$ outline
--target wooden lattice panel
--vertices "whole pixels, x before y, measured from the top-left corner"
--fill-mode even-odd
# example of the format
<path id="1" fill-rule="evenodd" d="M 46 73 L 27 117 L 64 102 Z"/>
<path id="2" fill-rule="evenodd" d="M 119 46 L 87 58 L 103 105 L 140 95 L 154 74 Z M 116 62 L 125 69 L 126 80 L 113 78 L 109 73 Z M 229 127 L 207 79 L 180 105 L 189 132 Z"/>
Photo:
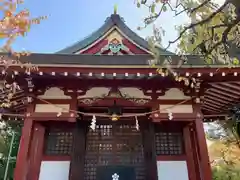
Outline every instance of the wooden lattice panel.
<path id="1" fill-rule="evenodd" d="M 145 168 L 143 150 L 141 132 L 137 131 L 134 125 L 111 124 L 107 124 L 97 125 L 97 126 L 95 131 L 90 130 L 87 135 L 85 163 L 85 167 L 84 172 L 85 170 L 84 180 L 96 180 L 96 170 L 98 166 L 106 166 L 119 165 L 132 166 L 135 168 L 136 176 L 136 180 L 141 180 L 145 179 Z"/>
<path id="2" fill-rule="evenodd" d="M 72 131 L 68 130 L 58 129 L 50 129 L 46 132 L 45 141 L 45 149 L 44 154 L 47 155 L 61 155 L 59 156 L 66 155 L 70 155 L 72 151 L 73 134 Z"/>
<path id="3" fill-rule="evenodd" d="M 184 153 L 183 140 L 183 136 L 181 132 L 155 132 L 155 141 L 156 155 L 181 155 Z"/>

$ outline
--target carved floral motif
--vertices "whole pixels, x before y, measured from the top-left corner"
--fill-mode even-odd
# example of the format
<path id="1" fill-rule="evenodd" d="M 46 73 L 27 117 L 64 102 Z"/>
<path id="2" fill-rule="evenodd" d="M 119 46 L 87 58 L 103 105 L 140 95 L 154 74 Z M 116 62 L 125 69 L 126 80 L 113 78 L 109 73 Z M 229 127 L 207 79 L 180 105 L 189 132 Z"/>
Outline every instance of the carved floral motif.
<path id="1" fill-rule="evenodd" d="M 85 99 L 80 99 L 79 102 L 87 105 L 90 105 L 100 100 L 101 99 L 93 98 L 83 98 Z"/>
<path id="2" fill-rule="evenodd" d="M 149 102 L 151 100 L 149 99 L 137 98 L 129 96 L 128 94 L 122 94 L 122 96 L 121 97 L 117 96 L 108 96 L 108 94 L 104 94 L 104 95 L 97 97 L 89 98 L 85 98 L 79 99 L 79 102 L 87 105 L 90 105 L 106 98 L 120 98 L 124 99 L 128 101 L 130 101 L 136 104 L 143 105 Z"/>

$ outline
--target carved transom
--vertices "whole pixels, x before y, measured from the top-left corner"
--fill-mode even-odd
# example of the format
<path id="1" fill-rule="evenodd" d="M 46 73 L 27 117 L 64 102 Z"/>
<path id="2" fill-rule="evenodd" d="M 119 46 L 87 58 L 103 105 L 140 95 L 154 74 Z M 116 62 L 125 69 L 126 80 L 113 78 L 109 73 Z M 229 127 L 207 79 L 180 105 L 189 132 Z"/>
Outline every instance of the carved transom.
<path id="1" fill-rule="evenodd" d="M 85 96 L 80 96 L 79 98 L 79 102 L 85 104 L 90 105 L 106 98 L 119 98 L 124 99 L 128 101 L 130 101 L 136 104 L 142 105 L 148 103 L 151 99 L 151 97 L 147 96 L 145 96 L 143 92 L 140 90 L 136 88 L 120 88 L 118 92 L 120 93 L 117 93 L 111 92 L 109 89 L 105 88 L 93 88 L 88 91 Z M 94 93 L 95 92 L 97 93 Z"/>

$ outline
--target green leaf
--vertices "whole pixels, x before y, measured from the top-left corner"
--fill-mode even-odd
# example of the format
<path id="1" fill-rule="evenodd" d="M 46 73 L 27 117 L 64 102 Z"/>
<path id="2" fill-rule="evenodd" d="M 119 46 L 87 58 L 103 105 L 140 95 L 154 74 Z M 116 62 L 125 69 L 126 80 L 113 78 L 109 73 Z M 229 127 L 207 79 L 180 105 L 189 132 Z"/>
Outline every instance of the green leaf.
<path id="1" fill-rule="evenodd" d="M 155 13 L 155 10 L 156 6 L 157 5 L 153 4 L 151 6 L 151 13 Z"/>
<path id="2" fill-rule="evenodd" d="M 166 4 L 165 6 L 164 4 L 162 8 L 163 12 L 166 12 L 167 10 Z"/>
<path id="3" fill-rule="evenodd" d="M 206 56 L 206 60 L 207 64 L 212 64 L 212 59 L 209 55 L 207 58 Z"/>
<path id="4" fill-rule="evenodd" d="M 236 57 L 234 58 L 233 59 L 233 64 L 235 65 L 239 65 L 239 61 Z"/>
<path id="5" fill-rule="evenodd" d="M 138 1 L 137 3 L 137 7 L 140 8 L 141 6 L 141 5 Z"/>

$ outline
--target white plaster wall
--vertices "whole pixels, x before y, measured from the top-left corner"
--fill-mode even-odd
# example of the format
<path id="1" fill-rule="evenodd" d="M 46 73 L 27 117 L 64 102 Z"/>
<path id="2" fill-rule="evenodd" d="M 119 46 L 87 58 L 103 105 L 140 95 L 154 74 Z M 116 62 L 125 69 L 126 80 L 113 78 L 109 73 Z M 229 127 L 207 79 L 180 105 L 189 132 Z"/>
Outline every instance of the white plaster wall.
<path id="1" fill-rule="evenodd" d="M 55 113 L 64 112 L 68 112 L 70 108 L 70 105 L 68 104 L 57 104 L 53 105 L 49 104 L 36 104 L 35 111 L 36 112 L 42 112 L 40 113 L 44 112 L 46 113 L 57 112 Z"/>
<path id="2" fill-rule="evenodd" d="M 44 95 L 37 96 L 42 99 L 71 99 L 71 97 L 69 96 L 64 95 L 64 91 L 59 88 L 55 87 L 52 87 L 45 91 Z"/>
<path id="3" fill-rule="evenodd" d="M 171 113 L 193 113 L 193 110 L 192 105 L 180 105 L 172 106 L 175 104 L 161 105 L 160 103 L 159 107 L 160 111 L 161 109 L 160 113 L 168 113 L 167 109 L 169 109 Z M 162 108 L 164 110 L 161 110 Z"/>
<path id="4" fill-rule="evenodd" d="M 186 161 L 157 161 L 157 168 L 158 176 L 158 180 L 189 180 L 188 173 L 187 165 Z"/>
<path id="5" fill-rule="evenodd" d="M 176 88 L 172 88 L 170 89 L 167 91 L 166 91 L 164 96 L 159 96 L 158 99 L 174 100 L 179 100 L 190 99 L 190 96 L 185 96 L 184 94 L 180 89 Z"/>
<path id="6" fill-rule="evenodd" d="M 70 161 L 42 161 L 40 168 L 40 171 L 39 180 L 68 180 L 69 178 Z"/>

